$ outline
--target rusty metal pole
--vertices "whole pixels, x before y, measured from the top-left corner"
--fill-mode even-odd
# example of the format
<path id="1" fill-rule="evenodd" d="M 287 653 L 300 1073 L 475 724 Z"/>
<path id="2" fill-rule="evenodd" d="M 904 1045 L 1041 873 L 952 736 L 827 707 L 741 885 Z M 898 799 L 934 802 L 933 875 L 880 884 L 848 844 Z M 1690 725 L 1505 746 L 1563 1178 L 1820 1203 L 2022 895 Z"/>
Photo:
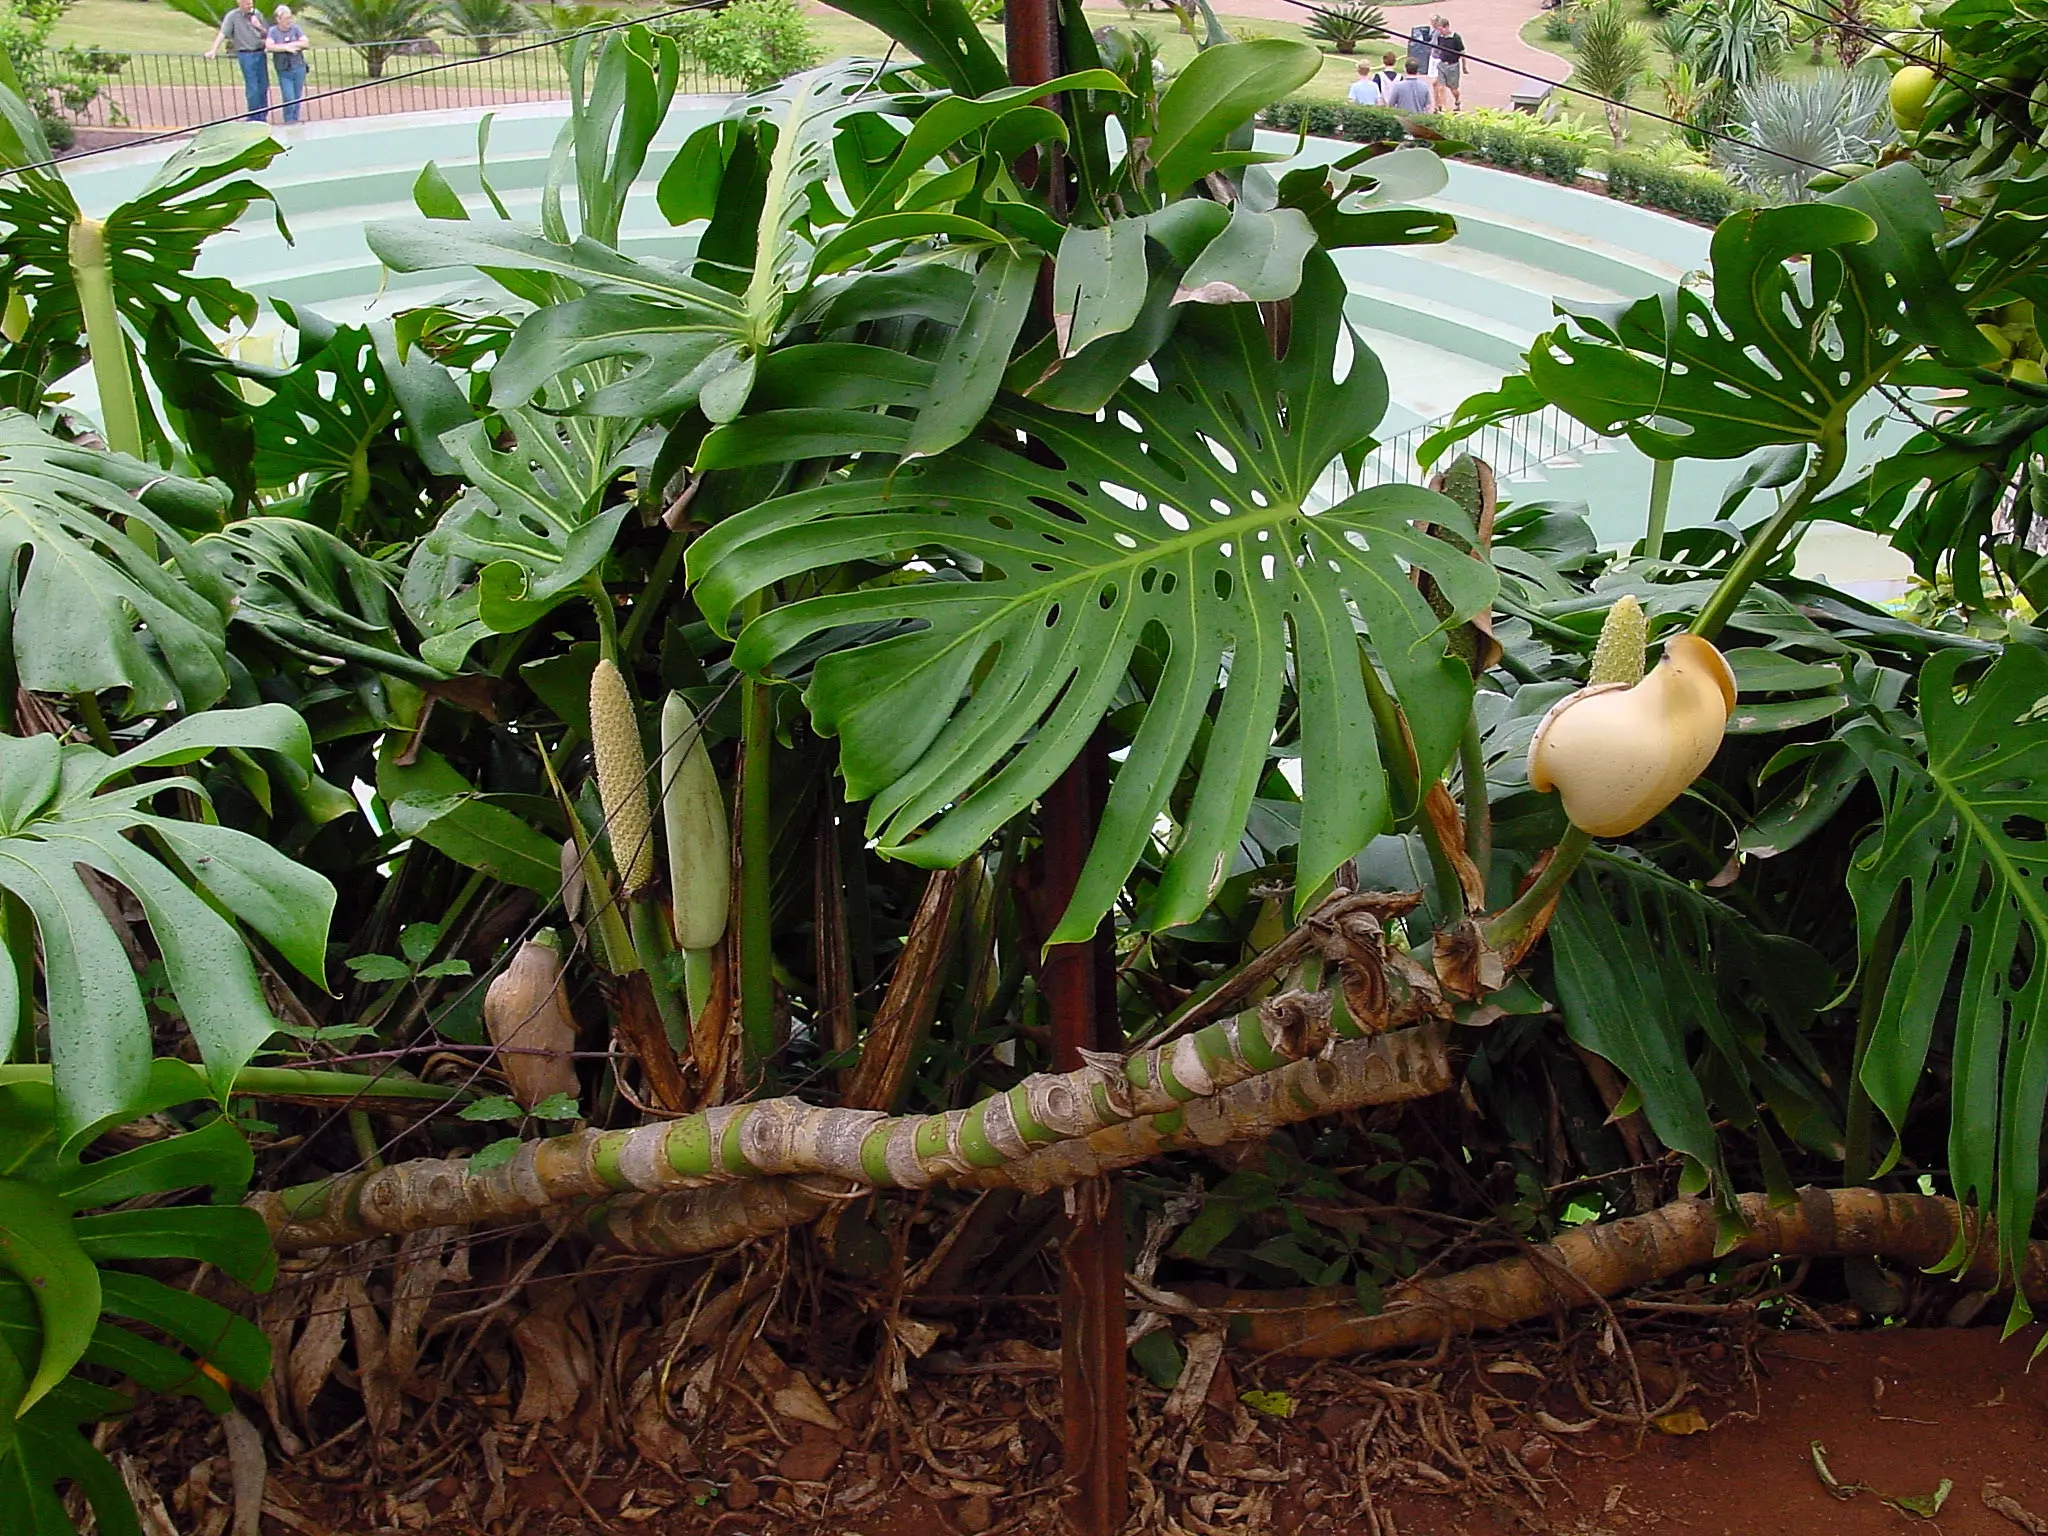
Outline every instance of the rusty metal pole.
<path id="1" fill-rule="evenodd" d="M 1120 1183 L 1113 1173 L 1078 1187 L 1062 1252 L 1062 1380 L 1064 1461 L 1070 1488 L 1065 1517 L 1079 1536 L 1117 1536 L 1128 1516 L 1129 1451 L 1124 1304 L 1124 1237 Z M 1078 1069 L 1082 1050 L 1120 1050 L 1123 1046 L 1115 1003 L 1114 959 L 1108 920 L 1088 942 L 1053 947 L 1040 969 L 1054 1037 L 1054 1070 Z M 1042 898 L 1047 919 L 1055 921 L 1073 894 L 1107 794 L 1108 758 L 1100 740 L 1092 741 L 1043 799 Z M 1008 0 L 1005 11 L 1008 72 L 1015 85 L 1039 84 L 1063 73 L 1057 0 Z M 1056 217 L 1066 213 L 1065 166 L 1050 147 L 1033 168 Z M 1039 289 L 1044 320 L 1051 321 L 1049 272 Z"/>

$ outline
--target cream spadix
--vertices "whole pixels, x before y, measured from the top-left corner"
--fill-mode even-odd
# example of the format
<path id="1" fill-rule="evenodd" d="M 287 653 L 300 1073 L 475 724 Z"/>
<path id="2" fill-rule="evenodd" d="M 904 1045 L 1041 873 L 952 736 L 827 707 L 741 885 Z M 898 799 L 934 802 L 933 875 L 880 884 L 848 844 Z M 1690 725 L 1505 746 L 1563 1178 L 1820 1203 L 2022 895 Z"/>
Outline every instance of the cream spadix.
<path id="1" fill-rule="evenodd" d="M 1680 633 L 1667 642 L 1662 661 L 1636 684 L 1594 683 L 1561 700 L 1542 720 L 1529 749 L 1529 779 L 1538 792 L 1558 791 L 1570 822 L 1596 837 L 1619 837 L 1638 829 L 1677 798 L 1715 756 L 1737 698 L 1733 671 L 1713 645 L 1696 635 Z"/>

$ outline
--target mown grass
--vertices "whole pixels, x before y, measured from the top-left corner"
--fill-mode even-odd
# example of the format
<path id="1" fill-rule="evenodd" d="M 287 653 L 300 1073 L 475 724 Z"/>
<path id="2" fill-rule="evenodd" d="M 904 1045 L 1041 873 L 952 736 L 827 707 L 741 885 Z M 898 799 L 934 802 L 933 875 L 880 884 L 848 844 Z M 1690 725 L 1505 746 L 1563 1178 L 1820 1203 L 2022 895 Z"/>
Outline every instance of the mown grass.
<path id="1" fill-rule="evenodd" d="M 76 0 L 55 31 L 56 41 L 123 52 L 190 54 L 202 53 L 212 39 L 210 30 L 157 0 Z M 1096 25 L 1132 26 L 1154 37 L 1168 68 L 1179 69 L 1194 55 L 1194 44 L 1169 13 L 1140 12 L 1135 16 L 1118 6 L 1088 10 Z M 838 11 L 820 9 L 811 16 L 821 45 L 830 57 L 873 55 L 887 48 L 887 40 L 875 29 Z M 302 13 L 299 19 L 315 49 L 313 68 L 325 89 L 364 77 L 356 56 L 323 32 L 315 18 Z M 1304 89 L 1306 95 L 1341 101 L 1354 76 L 1356 60 L 1329 54 L 1319 75 Z M 1225 16 L 1222 21 L 1237 38 L 1304 37 L 1302 28 L 1292 23 Z M 479 85 L 511 84 L 518 78 L 514 71 L 481 64 L 461 72 L 463 81 Z M 991 24 L 982 29 L 996 47 L 1003 45 L 1001 24 Z M 435 60 L 394 60 L 389 69 L 400 70 Z"/>

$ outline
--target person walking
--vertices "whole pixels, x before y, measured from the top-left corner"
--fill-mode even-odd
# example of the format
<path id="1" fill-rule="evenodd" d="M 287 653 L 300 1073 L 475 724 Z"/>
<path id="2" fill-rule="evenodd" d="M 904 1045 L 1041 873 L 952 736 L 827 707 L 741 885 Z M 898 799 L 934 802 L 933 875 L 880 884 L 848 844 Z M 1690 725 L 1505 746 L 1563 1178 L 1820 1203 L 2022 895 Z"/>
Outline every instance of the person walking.
<path id="1" fill-rule="evenodd" d="M 1383 102 L 1393 87 L 1401 77 L 1401 71 L 1398 65 L 1396 52 L 1390 50 L 1383 52 L 1380 69 L 1372 76 L 1377 85 Z"/>
<path id="2" fill-rule="evenodd" d="M 1385 104 L 1393 109 L 1407 113 L 1427 113 L 1431 107 L 1431 90 L 1429 81 L 1422 76 L 1418 62 L 1412 56 L 1406 63 L 1404 75 L 1388 95 Z"/>
<path id="3" fill-rule="evenodd" d="M 284 124 L 295 124 L 301 121 L 301 104 L 308 67 L 305 55 L 307 40 L 288 5 L 279 4 L 275 9 L 273 25 L 267 31 L 266 44 L 276 75 L 283 107 L 282 112 Z"/>
<path id="4" fill-rule="evenodd" d="M 1425 77 L 1425 85 L 1434 60 L 1435 30 L 1429 21 L 1410 29 L 1407 40 L 1406 59 L 1412 73 Z"/>
<path id="5" fill-rule="evenodd" d="M 1352 105 L 1363 107 L 1377 107 L 1383 104 L 1382 90 L 1369 62 L 1360 62 L 1357 67 L 1357 78 L 1349 88 L 1348 99 Z"/>
<path id="6" fill-rule="evenodd" d="M 1462 111 L 1461 80 L 1465 50 L 1462 35 L 1453 30 L 1447 17 L 1439 15 L 1433 21 L 1435 65 L 1433 90 L 1435 110 L 1439 113 Z"/>
<path id="7" fill-rule="evenodd" d="M 261 123 L 267 119 L 269 90 L 265 26 L 254 8 L 254 0 L 237 0 L 236 8 L 226 13 L 211 47 L 204 53 L 207 59 L 217 58 L 223 43 L 227 43 L 236 56 L 243 75 L 248 120 Z"/>

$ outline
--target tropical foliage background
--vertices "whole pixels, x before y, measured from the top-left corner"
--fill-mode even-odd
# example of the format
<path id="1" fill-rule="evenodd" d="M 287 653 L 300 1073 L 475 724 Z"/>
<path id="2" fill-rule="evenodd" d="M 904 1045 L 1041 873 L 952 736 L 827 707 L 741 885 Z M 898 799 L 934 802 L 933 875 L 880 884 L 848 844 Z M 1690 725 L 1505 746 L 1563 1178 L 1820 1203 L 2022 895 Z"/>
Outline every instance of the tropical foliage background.
<path id="1" fill-rule="evenodd" d="M 473 1226 L 574 1272 L 611 1250 L 702 1259 L 808 1245 L 850 1283 L 1002 1291 L 1059 1228 L 1064 1187 L 1195 1142 L 1247 1148 L 1216 1189 L 1185 1152 L 1121 1186 L 1146 1273 L 1298 1287 L 1371 1315 L 1440 1248 L 1451 1217 L 1541 1239 L 1701 1195 L 1728 1239 L 1807 1183 L 1918 1194 L 1949 1214 L 1950 1268 L 1989 1288 L 2023 1260 L 2041 1193 L 2048 661 L 2039 642 L 2048 385 L 2041 368 L 2041 25 L 2022 8 L 1959 0 L 1898 46 L 1942 65 L 1920 112 L 1800 204 L 1730 215 L 1703 280 L 1618 309 L 1566 308 L 1516 374 L 1439 436 L 1432 484 L 1321 489 L 1370 451 L 1388 402 L 1382 367 L 1345 318 L 1336 252 L 1449 239 L 1435 152 L 1370 146 L 1327 167 L 1286 168 L 1250 126 L 1321 67 L 1303 42 L 1218 38 L 1170 75 L 1142 36 L 1066 27 L 1066 76 L 1021 88 L 953 0 L 856 0 L 897 51 L 802 72 L 737 101 L 660 169 L 655 204 L 678 235 L 661 258 L 620 249 L 621 216 L 675 92 L 678 40 L 637 26 L 577 41 L 574 98 L 536 225 L 421 169 L 414 216 L 366 231 L 389 268 L 470 275 L 473 296 L 354 326 L 293 313 L 284 365 L 237 355 L 256 300 L 194 267 L 205 239 L 254 210 L 279 145 L 253 124 L 202 133 L 105 219 L 81 213 L 17 80 L 0 93 L 0 237 L 8 279 L 0 367 L 0 933 L 0 1121 L 0 1523 L 10 1532 L 138 1529 L 91 1426 L 131 1409 L 128 1383 L 233 1413 L 238 1383 L 304 1427 L 327 1370 L 280 1390 L 269 1344 L 306 1359 L 292 1308 L 242 1320 L 281 1251 L 310 1268 L 367 1361 L 376 1309 L 350 1247 Z M 1596 841 L 1529 780 L 1529 740 L 1558 701 L 1641 673 L 1622 631 L 1638 609 L 1654 644 L 1689 633 L 1724 652 L 1738 694 L 1712 766 L 1635 829 Z M 1654 494 L 1630 548 L 1597 548 L 1580 507 L 1504 504 L 1464 435 L 1551 405 L 1685 473 L 1730 473 L 1721 522 L 1672 533 Z M 1889 536 L 1926 583 L 1913 613 L 1888 612 L 1793 574 L 1796 541 L 1822 520 Z M 1100 944 L 1103 1056 L 1055 1055 L 1050 1000 L 1076 947 Z M 1912 425 L 1904 447 L 1851 475 L 1851 419 L 1875 407 Z M 1857 1251 L 1842 1283 L 1878 1314 L 1910 1311 L 1914 1287 Z M 1135 1352 L 1166 1383 L 1184 1368 L 1175 1324 L 1155 1310 Z M 900 1360 L 915 1334 L 860 1314 L 837 1341 Z M 403 1407 L 365 1368 L 357 1386 L 386 1427 Z M 487 1365 L 467 1350 L 437 1363 L 459 1391 Z M 97 410 L 65 394 L 89 367 Z"/>

